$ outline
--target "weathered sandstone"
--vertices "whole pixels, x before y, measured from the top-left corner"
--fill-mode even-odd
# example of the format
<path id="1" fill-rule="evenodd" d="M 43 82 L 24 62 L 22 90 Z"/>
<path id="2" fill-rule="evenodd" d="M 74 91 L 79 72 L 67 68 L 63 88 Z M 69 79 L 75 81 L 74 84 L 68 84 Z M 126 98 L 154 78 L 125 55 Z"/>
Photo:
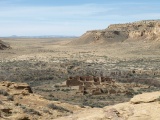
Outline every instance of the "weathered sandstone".
<path id="1" fill-rule="evenodd" d="M 145 21 L 140 21 L 131 23 L 121 24 L 115 24 L 111 25 L 107 28 L 103 30 L 96 30 L 88 31 L 84 34 L 78 39 L 71 42 L 70 44 L 78 45 L 89 44 L 93 44 L 97 43 L 99 44 L 119 42 L 122 42 L 130 40 L 144 40 L 142 41 L 151 40 L 156 40 L 154 41 L 160 40 L 160 20 L 143 20 Z"/>

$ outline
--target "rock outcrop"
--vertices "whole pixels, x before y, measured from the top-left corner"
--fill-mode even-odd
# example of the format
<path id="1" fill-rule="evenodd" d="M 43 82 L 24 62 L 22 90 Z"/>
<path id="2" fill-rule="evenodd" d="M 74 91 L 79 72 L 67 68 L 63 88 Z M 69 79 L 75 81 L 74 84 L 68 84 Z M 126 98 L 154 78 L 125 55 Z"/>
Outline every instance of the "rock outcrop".
<path id="1" fill-rule="evenodd" d="M 160 110 L 160 92 L 156 92 L 141 94 L 137 95 L 134 97 L 128 102 L 119 104 L 112 106 L 107 106 L 103 108 L 96 108 L 84 107 L 82 108 L 78 106 L 60 102 L 56 101 L 50 101 L 43 98 L 42 96 L 34 94 L 28 84 L 22 83 L 18 83 L 3 81 L 5 82 L 0 82 L 0 119 L 3 120 L 57 120 L 159 120 L 160 116 L 159 112 Z"/>
<path id="2" fill-rule="evenodd" d="M 103 108 L 93 108 L 85 109 L 85 110 L 69 116 L 56 119 L 57 120 L 159 120 L 160 116 L 159 112 L 160 110 L 160 92 L 155 92 L 151 93 L 146 93 L 145 95 L 143 94 L 138 95 L 132 98 L 130 102 L 118 104 L 113 106 L 107 106 Z M 147 99 L 150 98 L 150 100 Z"/>
<path id="3" fill-rule="evenodd" d="M 11 48 L 9 44 L 6 43 L 1 40 L 0 41 L 0 50 L 3 50 Z"/>
<path id="4" fill-rule="evenodd" d="M 71 42 L 70 44 L 78 45 L 89 44 L 100 43 L 98 44 L 104 43 L 102 44 L 106 43 L 121 42 L 129 40 L 160 40 L 160 20 L 145 20 L 147 21 L 142 21 L 130 23 L 122 24 L 115 24 L 111 25 L 107 28 L 103 30 L 98 30 L 88 31 L 79 38 L 78 39 Z"/>
<path id="5" fill-rule="evenodd" d="M 73 113 L 80 110 L 84 110 L 78 106 L 60 102 L 56 101 L 50 101 L 45 99 L 41 96 L 33 93 L 32 90 L 28 84 L 24 83 L 18 83 L 3 81 L 4 82 L 0 82 L 0 119 L 3 120 L 48 120 L 52 120 L 56 118 L 61 116 L 65 116 Z"/>

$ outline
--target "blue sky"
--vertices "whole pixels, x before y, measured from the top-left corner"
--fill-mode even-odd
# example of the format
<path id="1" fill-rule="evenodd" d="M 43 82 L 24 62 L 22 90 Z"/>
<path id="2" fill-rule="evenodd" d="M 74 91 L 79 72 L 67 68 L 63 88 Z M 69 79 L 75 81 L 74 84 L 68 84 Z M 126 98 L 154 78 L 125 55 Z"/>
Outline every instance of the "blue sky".
<path id="1" fill-rule="evenodd" d="M 141 20 L 156 19 L 160 19 L 160 0 L 133 0 L 135 1 L 127 0 L 0 0 L 0 36 L 21 35 L 27 36 L 50 35 L 74 35 L 79 36 L 88 30 L 97 29 L 102 29 L 106 28 L 109 24 L 122 23 L 137 21 Z"/>

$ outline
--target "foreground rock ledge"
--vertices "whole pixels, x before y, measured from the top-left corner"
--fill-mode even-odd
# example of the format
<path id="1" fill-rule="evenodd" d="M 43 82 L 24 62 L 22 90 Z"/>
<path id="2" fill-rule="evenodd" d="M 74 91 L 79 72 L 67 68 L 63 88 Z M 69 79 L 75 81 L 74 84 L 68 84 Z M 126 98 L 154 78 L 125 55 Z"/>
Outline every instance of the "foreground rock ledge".
<path id="1" fill-rule="evenodd" d="M 3 120 L 48 120 L 101 120 L 159 120 L 160 116 L 159 112 L 160 110 L 160 91 L 150 93 L 146 93 L 134 96 L 129 102 L 119 104 L 112 106 L 107 106 L 103 108 L 94 108 L 86 107 L 82 108 L 78 106 L 60 102 L 56 101 L 50 101 L 43 98 L 42 96 L 34 94 L 28 84 L 22 83 L 16 83 L 10 82 L 4 81 L 6 82 L 0 82 L 0 119 Z"/>
<path id="2" fill-rule="evenodd" d="M 130 100 L 130 102 L 123 103 L 112 106 L 107 106 L 103 108 L 94 108 L 86 109 L 83 111 L 69 116 L 56 119 L 57 120 L 159 120 L 160 116 L 159 112 L 160 110 L 160 92 L 153 92 L 151 93 L 146 93 L 138 95 L 134 97 Z"/>
<path id="3" fill-rule="evenodd" d="M 25 83 L 17 83 L 5 81 L 1 82 L 0 83 L 0 120 L 52 120 L 57 118 L 60 117 L 72 114 L 72 113 L 83 110 L 81 107 L 75 105 L 71 105 L 67 103 L 64 103 L 56 101 L 50 101 L 45 99 L 41 96 L 33 93 L 29 85 Z"/>

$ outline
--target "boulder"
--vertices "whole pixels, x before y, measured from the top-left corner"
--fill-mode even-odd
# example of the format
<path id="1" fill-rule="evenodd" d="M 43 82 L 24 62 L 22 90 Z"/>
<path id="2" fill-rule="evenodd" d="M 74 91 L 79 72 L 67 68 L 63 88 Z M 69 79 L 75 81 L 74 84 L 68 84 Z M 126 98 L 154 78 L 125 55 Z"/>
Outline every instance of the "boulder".
<path id="1" fill-rule="evenodd" d="M 3 50 L 11 48 L 9 44 L 6 43 L 1 40 L 0 41 L 0 50 Z"/>
<path id="2" fill-rule="evenodd" d="M 143 103 L 155 102 L 156 101 L 159 99 L 160 99 L 160 92 L 154 92 L 150 93 L 145 93 L 134 96 L 130 101 L 130 103 L 136 104 Z"/>

